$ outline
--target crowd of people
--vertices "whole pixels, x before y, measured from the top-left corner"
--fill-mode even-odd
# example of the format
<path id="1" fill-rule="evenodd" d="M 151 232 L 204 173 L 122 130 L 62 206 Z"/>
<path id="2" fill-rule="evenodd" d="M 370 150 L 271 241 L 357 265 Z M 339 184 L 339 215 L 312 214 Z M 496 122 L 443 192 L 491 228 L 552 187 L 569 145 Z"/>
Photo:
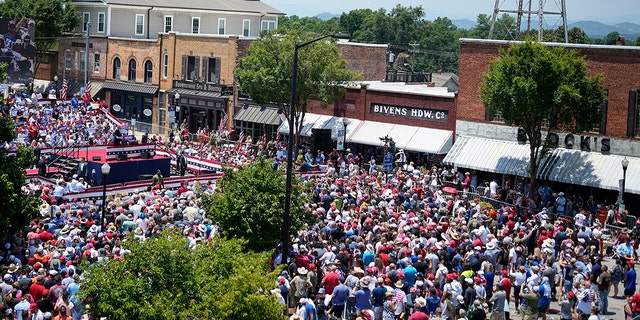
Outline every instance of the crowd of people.
<path id="1" fill-rule="evenodd" d="M 531 192 L 523 178 L 515 183 L 488 181 L 484 193 L 472 193 L 485 185 L 474 172 L 462 172 L 441 165 L 425 166 L 410 159 L 387 172 L 373 159 L 349 152 L 324 155 L 301 145 L 296 159 L 297 163 L 327 164 L 329 169 L 313 177 L 312 201 L 303 207 L 318 219 L 292 238 L 292 248 L 285 253 L 278 246 L 273 256 L 273 265 L 286 264 L 271 292 L 283 303 L 284 314 L 294 319 L 437 319 L 472 320 L 491 319 L 546 319 L 551 301 L 557 301 L 561 309 L 560 319 L 594 319 L 608 313 L 608 300 L 626 297 L 625 318 L 640 315 L 640 294 L 636 293 L 636 274 L 634 269 L 639 231 L 635 228 L 623 229 L 615 235 L 603 230 L 603 222 L 624 223 L 626 213 L 576 194 L 565 194 L 544 185 L 537 189 L 539 196 L 525 197 Z M 176 191 L 159 188 L 135 191 L 131 194 L 110 194 L 105 202 L 43 195 L 40 216 L 28 226 L 5 239 L 2 255 L 2 311 L 5 319 L 73 319 L 90 318 L 82 302 L 76 297 L 82 278 L 81 261 L 95 262 L 122 257 L 125 253 L 121 243 L 129 234 L 142 241 L 169 227 L 181 228 L 191 247 L 198 246 L 200 240 L 214 237 L 219 232 L 202 207 L 197 191 L 215 192 L 215 181 L 205 184 L 184 182 Z M 32 105 L 13 103 L 6 112 L 18 120 L 17 131 L 22 134 L 14 143 L 51 145 L 72 139 L 94 143 L 110 143 L 116 128 L 98 112 L 71 105 L 39 108 Z M 255 148 L 238 148 L 221 144 L 157 138 L 158 145 L 177 150 L 195 150 L 195 156 L 227 164 L 240 165 L 253 161 L 259 154 L 274 160 L 274 169 L 284 170 L 285 145 L 278 141 L 270 141 Z M 25 185 L 24 192 L 64 189 L 70 182 L 61 177 L 49 186 L 34 180 Z M 461 191 L 456 194 L 443 191 L 443 185 L 453 185 Z M 486 203 L 487 199 L 500 199 L 504 205 L 495 207 Z M 616 260 L 611 268 L 601 262 L 606 256 Z M 101 222 L 102 205 L 107 206 L 107 213 Z M 37 126 L 36 135 L 30 136 L 32 125 Z"/>

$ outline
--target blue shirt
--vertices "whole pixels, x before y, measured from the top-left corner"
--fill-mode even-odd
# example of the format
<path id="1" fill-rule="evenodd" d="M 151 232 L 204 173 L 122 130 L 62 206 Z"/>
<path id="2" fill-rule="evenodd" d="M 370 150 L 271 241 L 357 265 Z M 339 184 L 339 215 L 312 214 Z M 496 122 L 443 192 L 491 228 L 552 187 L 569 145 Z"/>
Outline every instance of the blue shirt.
<path id="1" fill-rule="evenodd" d="M 437 296 L 430 296 L 426 298 L 427 306 L 426 304 L 427 309 L 427 313 L 431 314 L 435 314 L 436 310 L 440 305 L 440 298 Z"/>
<path id="2" fill-rule="evenodd" d="M 627 291 L 635 292 L 636 284 L 636 273 L 634 269 L 630 269 L 625 275 L 624 281 L 625 285 L 624 289 Z"/>
<path id="3" fill-rule="evenodd" d="M 404 277 L 405 275 L 405 280 L 409 285 L 410 287 L 414 285 L 417 271 L 411 264 L 403 269 Z"/>
<path id="4" fill-rule="evenodd" d="M 345 304 L 350 292 L 350 288 L 343 284 L 339 284 L 339 285 L 335 287 L 333 291 L 333 295 L 334 295 L 332 299 L 334 305 L 340 306 Z"/>
<path id="5" fill-rule="evenodd" d="M 387 291 L 385 287 L 379 286 L 372 291 L 372 295 L 373 305 L 375 307 L 382 307 L 384 302 L 385 295 Z"/>
<path id="6" fill-rule="evenodd" d="M 355 299 L 355 306 L 357 310 L 364 310 L 371 309 L 371 305 L 370 298 L 371 293 L 369 289 L 365 288 L 357 291 L 354 293 Z"/>
<path id="7" fill-rule="evenodd" d="M 308 302 L 305 304 L 305 308 L 304 319 L 306 320 L 317 319 L 317 315 L 315 306 L 312 304 Z"/>
<path id="8" fill-rule="evenodd" d="M 365 266 L 367 266 L 372 262 L 374 261 L 374 253 L 369 251 L 365 251 L 362 257 L 363 261 Z"/>

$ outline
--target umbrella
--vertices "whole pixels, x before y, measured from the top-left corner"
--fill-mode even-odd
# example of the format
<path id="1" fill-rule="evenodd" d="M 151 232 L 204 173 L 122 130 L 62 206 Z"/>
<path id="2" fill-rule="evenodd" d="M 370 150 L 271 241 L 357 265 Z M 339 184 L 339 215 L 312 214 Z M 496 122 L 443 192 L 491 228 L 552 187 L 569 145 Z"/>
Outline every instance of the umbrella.
<path id="1" fill-rule="evenodd" d="M 446 187 L 442 188 L 442 191 L 447 193 L 456 194 L 458 193 L 458 190 L 453 187 Z"/>

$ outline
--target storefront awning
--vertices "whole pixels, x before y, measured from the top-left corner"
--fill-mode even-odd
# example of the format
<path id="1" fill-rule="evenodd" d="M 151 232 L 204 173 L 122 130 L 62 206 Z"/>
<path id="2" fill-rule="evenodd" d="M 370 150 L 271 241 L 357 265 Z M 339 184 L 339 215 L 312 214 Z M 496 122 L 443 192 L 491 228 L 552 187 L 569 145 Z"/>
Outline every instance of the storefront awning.
<path id="1" fill-rule="evenodd" d="M 246 104 L 235 113 L 234 118 L 235 121 L 240 121 L 273 125 L 280 125 L 286 119 L 282 113 L 277 109 L 279 108 Z"/>
<path id="2" fill-rule="evenodd" d="M 624 156 L 606 154 L 561 148 L 557 148 L 541 161 L 536 177 L 539 179 L 612 190 L 619 190 L 623 172 L 621 164 Z M 460 136 L 442 162 L 464 168 L 510 175 L 528 176 L 529 158 L 529 146 L 513 142 L 473 137 Z M 640 158 L 632 157 L 626 157 L 629 162 L 626 178 L 625 191 L 631 193 L 640 194 Z"/>
<path id="3" fill-rule="evenodd" d="M 102 87 L 107 90 L 111 90 L 127 92 L 131 92 L 149 95 L 156 95 L 158 89 L 158 85 L 149 85 L 133 83 L 122 82 L 110 81 L 106 81 Z M 93 88 L 93 82 L 92 85 Z"/>
<path id="4" fill-rule="evenodd" d="M 306 113 L 303 122 L 303 126 L 299 135 L 306 137 L 311 137 L 312 133 L 312 129 L 324 129 L 331 121 L 333 117 L 329 116 L 310 113 Z M 283 134 L 289 134 L 289 128 L 288 121 L 283 121 L 277 131 Z"/>
<path id="5" fill-rule="evenodd" d="M 435 129 L 371 121 L 363 121 L 361 125 L 357 128 L 355 132 L 347 137 L 348 142 L 364 144 L 374 146 L 383 146 L 383 141 L 379 139 L 386 136 L 393 139 L 396 144 L 396 148 L 403 149 L 414 152 L 419 152 L 435 154 L 445 154 L 451 148 L 452 144 L 453 132 L 448 130 Z"/>
<path id="6" fill-rule="evenodd" d="M 181 99 L 189 97 L 189 96 L 194 97 L 218 98 L 223 99 L 221 98 L 226 98 L 226 96 L 224 96 L 219 92 L 212 91 L 196 90 L 181 88 L 172 88 L 172 89 L 165 91 L 171 95 L 175 95 L 175 93 L 179 93 L 181 97 Z"/>
<path id="7" fill-rule="evenodd" d="M 463 136 L 459 136 L 453 146 L 443 160 L 445 164 L 482 171 L 522 176 L 524 175 L 528 176 L 525 171 L 529 164 L 529 146 L 513 142 L 482 138 Z"/>

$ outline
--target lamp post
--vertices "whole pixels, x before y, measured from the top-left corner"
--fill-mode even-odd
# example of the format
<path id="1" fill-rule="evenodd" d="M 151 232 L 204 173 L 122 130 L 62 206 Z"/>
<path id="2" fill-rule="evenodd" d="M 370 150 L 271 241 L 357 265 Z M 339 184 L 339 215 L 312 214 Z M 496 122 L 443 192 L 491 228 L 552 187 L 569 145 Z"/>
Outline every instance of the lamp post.
<path id="1" fill-rule="evenodd" d="M 56 98 L 58 98 L 59 94 L 59 77 L 56 75 L 55 75 L 53 80 L 54 80 L 56 88 Z"/>
<path id="2" fill-rule="evenodd" d="M 625 157 L 621 162 L 621 163 L 623 170 L 622 188 L 621 197 L 621 203 L 624 203 L 624 198 L 626 179 L 626 173 L 629 163 L 628 159 Z"/>
<path id="3" fill-rule="evenodd" d="M 103 232 L 105 227 L 104 218 L 106 214 L 106 193 L 107 179 L 109 175 L 110 171 L 110 165 L 106 162 L 101 166 L 102 180 L 103 186 L 102 205 L 102 209 L 100 219 L 101 232 L 102 230 Z"/>
<path id="4" fill-rule="evenodd" d="M 178 93 L 177 92 L 174 96 L 174 103 L 176 107 L 176 112 L 178 112 L 178 117 L 177 115 L 178 121 L 177 120 L 178 125 L 177 126 L 178 130 L 180 130 L 181 120 L 181 112 L 179 104 L 180 100 L 180 94 Z"/>
<path id="5" fill-rule="evenodd" d="M 350 34 L 338 33 L 337 34 L 325 35 L 309 41 L 295 44 L 294 49 L 292 73 L 292 89 L 290 107 L 288 120 L 289 132 L 287 148 L 286 184 L 285 197 L 285 204 L 282 231 L 282 257 L 281 264 L 288 264 L 288 249 L 290 222 L 292 187 L 293 165 L 294 138 L 295 132 L 294 123 L 294 119 L 296 111 L 297 87 L 298 57 L 298 50 L 301 48 L 326 38 L 346 39 L 350 39 Z"/>
<path id="6" fill-rule="evenodd" d="M 345 117 L 342 119 L 343 123 L 343 152 L 345 155 L 345 157 L 347 153 L 346 152 L 347 149 L 346 144 L 347 144 L 346 137 L 346 131 L 348 124 L 348 118 Z"/>

